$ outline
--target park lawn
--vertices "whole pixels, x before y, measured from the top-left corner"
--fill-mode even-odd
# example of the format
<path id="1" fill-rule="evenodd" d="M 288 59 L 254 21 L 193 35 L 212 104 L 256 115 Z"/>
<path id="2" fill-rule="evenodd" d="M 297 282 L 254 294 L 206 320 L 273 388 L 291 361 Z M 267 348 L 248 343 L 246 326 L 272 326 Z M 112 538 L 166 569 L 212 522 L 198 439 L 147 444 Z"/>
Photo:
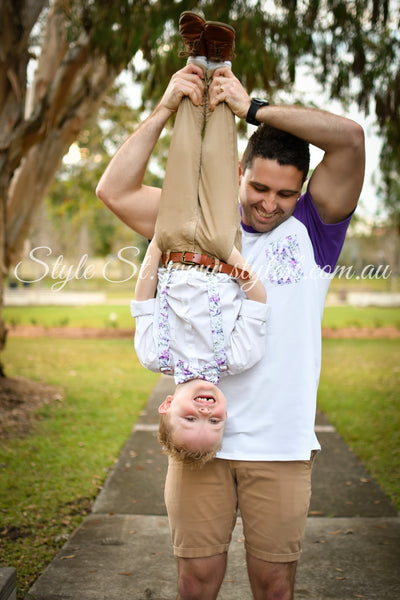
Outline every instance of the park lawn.
<path id="1" fill-rule="evenodd" d="M 56 327 L 81 327 L 104 328 L 134 329 L 134 320 L 130 314 L 129 300 L 126 298 L 126 304 L 103 304 L 87 306 L 41 306 L 5 307 L 3 314 L 7 326 L 11 328 L 16 325 L 39 325 L 47 328 Z M 323 327 L 335 329 L 341 329 L 349 327 L 367 327 L 371 328 L 389 326 L 400 329 L 400 308 L 372 307 L 361 308 L 350 306 L 327 306 L 324 312 Z"/>
<path id="2" fill-rule="evenodd" d="M 318 396 L 318 407 L 326 413 L 330 421 L 396 506 L 400 510 L 400 339 L 323 339 L 322 370 Z"/>
<path id="3" fill-rule="evenodd" d="M 323 328 L 341 329 L 352 327 L 360 328 L 365 327 L 369 328 L 394 327 L 400 330 L 400 307 L 359 307 L 346 305 L 344 306 L 329 306 L 325 307 L 322 325 Z"/>
<path id="4" fill-rule="evenodd" d="M 12 527 L 15 534 L 14 540 L 0 539 L 0 564 L 17 567 L 18 573 L 19 599 L 23 599 L 27 591 L 64 543 L 66 538 L 79 524 L 87 513 L 103 482 L 130 433 L 131 428 L 157 379 L 157 375 L 148 372 L 137 363 L 131 340 L 18 339 L 10 337 L 4 356 L 9 377 L 18 375 L 60 386 L 64 389 L 64 400 L 40 407 L 34 429 L 26 436 L 3 439 L 0 445 L 0 505 L 2 529 Z M 400 424 L 399 388 L 400 380 L 400 340 L 324 339 L 323 344 L 323 362 L 318 405 L 400 510 L 400 474 L 399 470 Z"/>
<path id="5" fill-rule="evenodd" d="M 21 376 L 59 386 L 64 390 L 64 398 L 38 408 L 33 429 L 25 437 L 11 437 L 0 440 L 0 497 L 1 531 L 10 528 L 14 539 L 0 538 L 0 565 L 17 567 L 19 598 L 24 598 L 29 588 L 65 542 L 68 535 L 74 530 L 89 511 L 109 471 L 130 434 L 132 427 L 156 382 L 158 375 L 148 371 L 139 364 L 133 349 L 133 342 L 125 340 L 13 339 L 9 339 L 3 359 L 9 377 Z"/>
<path id="6" fill-rule="evenodd" d="M 5 307 L 3 311 L 3 317 L 7 326 L 12 330 L 13 326 L 20 325 L 36 325 L 48 328 L 57 327 L 83 327 L 105 329 L 109 328 L 128 329 L 134 330 L 134 320 L 130 313 L 130 304 L 128 298 L 125 304 L 102 304 L 86 306 L 21 306 Z"/>

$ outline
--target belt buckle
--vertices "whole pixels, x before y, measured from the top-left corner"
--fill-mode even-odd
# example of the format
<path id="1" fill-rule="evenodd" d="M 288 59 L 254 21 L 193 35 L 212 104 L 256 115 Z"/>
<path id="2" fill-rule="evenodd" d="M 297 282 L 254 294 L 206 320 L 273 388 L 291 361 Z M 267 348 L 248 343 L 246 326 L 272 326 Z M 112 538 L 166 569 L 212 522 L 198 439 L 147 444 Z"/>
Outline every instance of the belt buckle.
<path id="1" fill-rule="evenodd" d="M 189 265 L 195 265 L 196 263 L 190 260 L 186 260 L 185 255 L 190 253 L 187 251 L 183 252 L 182 252 L 180 261 L 182 264 Z M 191 251 L 190 254 L 193 254 Z"/>
<path id="2" fill-rule="evenodd" d="M 160 370 L 162 374 L 167 375 L 172 375 L 174 374 L 174 370 L 173 367 L 169 366 L 163 366 L 165 367 L 160 367 Z"/>

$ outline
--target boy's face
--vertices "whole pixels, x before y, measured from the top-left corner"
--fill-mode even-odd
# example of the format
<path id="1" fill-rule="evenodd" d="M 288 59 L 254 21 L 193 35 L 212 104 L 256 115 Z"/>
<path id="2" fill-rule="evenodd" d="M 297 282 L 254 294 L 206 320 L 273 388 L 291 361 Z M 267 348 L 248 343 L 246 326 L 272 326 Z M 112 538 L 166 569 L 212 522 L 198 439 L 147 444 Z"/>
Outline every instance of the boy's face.
<path id="1" fill-rule="evenodd" d="M 183 445 L 190 450 L 207 450 L 219 446 L 222 439 L 226 417 L 226 398 L 219 388 L 210 382 L 198 379 L 194 379 L 177 386 L 174 396 L 168 396 L 158 409 L 161 414 L 168 414 L 169 421 L 173 434 L 174 443 Z"/>
<path id="2" fill-rule="evenodd" d="M 290 165 L 281 165 L 275 160 L 265 159 L 256 156 L 252 163 L 240 177 L 240 201 L 242 208 L 243 222 L 259 232 L 267 232 L 272 230 L 290 217 L 293 213 L 302 189 L 302 173 L 297 167 Z"/>

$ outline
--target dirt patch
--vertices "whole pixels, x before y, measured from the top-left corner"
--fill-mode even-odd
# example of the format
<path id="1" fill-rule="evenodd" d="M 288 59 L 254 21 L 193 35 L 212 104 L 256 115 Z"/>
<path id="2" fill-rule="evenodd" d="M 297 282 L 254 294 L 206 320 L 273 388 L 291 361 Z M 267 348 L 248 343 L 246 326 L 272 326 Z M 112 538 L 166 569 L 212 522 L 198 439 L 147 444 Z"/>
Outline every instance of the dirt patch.
<path id="1" fill-rule="evenodd" d="M 34 411 L 43 405 L 62 400 L 63 396 L 61 389 L 47 384 L 30 380 L 20 377 L 11 378 L 0 377 L 0 439 L 2 439 L 14 436 L 26 435 L 31 429 L 34 419 Z"/>
<path id="2" fill-rule="evenodd" d="M 322 328 L 322 337 L 329 338 L 363 338 L 365 339 L 370 338 L 374 339 L 381 338 L 400 338 L 400 329 L 393 326 L 388 326 L 386 327 L 371 328 L 363 327 L 350 327 L 342 329 L 336 329 Z"/>

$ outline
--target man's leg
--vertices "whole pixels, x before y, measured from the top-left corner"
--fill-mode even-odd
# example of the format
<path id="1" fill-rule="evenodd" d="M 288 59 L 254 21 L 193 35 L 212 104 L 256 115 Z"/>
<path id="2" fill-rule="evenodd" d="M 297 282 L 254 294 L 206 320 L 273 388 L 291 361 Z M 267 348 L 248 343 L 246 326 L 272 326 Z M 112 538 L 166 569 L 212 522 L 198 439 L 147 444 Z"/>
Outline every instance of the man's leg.
<path id="1" fill-rule="evenodd" d="M 305 461 L 259 462 L 238 462 L 235 470 L 238 483 L 238 498 L 243 524 L 249 578 L 255 600 L 292 600 L 297 562 L 300 556 L 311 491 L 311 480 L 312 460 Z"/>
<path id="2" fill-rule="evenodd" d="M 178 558 L 178 593 L 177 600 L 216 600 L 221 585 L 225 574 L 227 558 L 227 554 L 223 553 L 215 556 L 204 558 Z"/>
<path id="3" fill-rule="evenodd" d="M 178 599 L 183 600 L 212 600 L 216 598 L 225 574 L 227 552 L 236 520 L 237 501 L 235 484 L 230 467 L 230 461 L 215 459 L 207 463 L 200 469 L 194 469 L 170 458 L 165 487 L 165 501 L 168 513 L 175 555 L 178 561 Z"/>
<path id="4" fill-rule="evenodd" d="M 252 591 L 255 600 L 292 600 L 293 598 L 295 577 L 297 561 L 286 563 L 273 563 L 264 561 L 247 554 L 247 567 Z"/>

